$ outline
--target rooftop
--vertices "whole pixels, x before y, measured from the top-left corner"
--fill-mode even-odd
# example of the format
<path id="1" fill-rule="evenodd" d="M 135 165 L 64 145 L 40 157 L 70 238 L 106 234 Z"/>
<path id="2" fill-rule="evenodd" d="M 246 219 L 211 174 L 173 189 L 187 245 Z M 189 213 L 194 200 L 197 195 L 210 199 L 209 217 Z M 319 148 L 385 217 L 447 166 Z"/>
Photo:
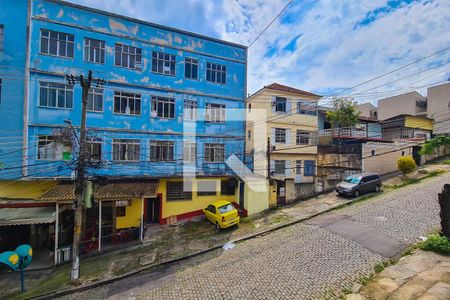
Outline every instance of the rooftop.
<path id="1" fill-rule="evenodd" d="M 273 83 L 271 84 L 263 87 L 265 88 L 279 91 L 284 92 L 294 93 L 299 95 L 317 97 L 317 98 L 322 97 L 322 96 L 306 91 L 291 87 L 276 83 Z"/>

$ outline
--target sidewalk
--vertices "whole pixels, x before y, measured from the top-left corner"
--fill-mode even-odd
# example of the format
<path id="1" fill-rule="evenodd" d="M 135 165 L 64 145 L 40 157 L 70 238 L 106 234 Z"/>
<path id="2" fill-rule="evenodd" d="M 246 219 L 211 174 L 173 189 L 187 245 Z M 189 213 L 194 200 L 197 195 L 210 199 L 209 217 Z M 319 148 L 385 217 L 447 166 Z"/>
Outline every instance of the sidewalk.
<path id="1" fill-rule="evenodd" d="M 284 207 L 267 211 L 255 218 L 243 218 L 239 228 L 232 228 L 216 233 L 213 225 L 206 221 L 190 222 L 176 226 L 169 226 L 151 227 L 147 230 L 144 244 L 119 252 L 88 258 L 81 261 L 81 273 L 82 277 L 80 283 L 83 286 L 110 279 L 130 272 L 148 268 L 167 261 L 180 258 L 213 248 L 219 248 L 227 242 L 237 242 L 270 232 L 304 220 L 325 212 L 347 205 L 356 201 L 361 201 L 379 195 L 375 194 L 365 195 L 356 199 L 339 197 L 333 191 L 308 200 Z M 30 292 L 26 295 L 29 297 L 56 290 L 67 289 L 73 287 L 68 284 L 70 265 L 65 265 L 60 267 L 46 279 L 37 280 L 32 278 L 26 278 L 26 283 Z M 387 193 L 397 185 L 400 177 L 396 176 L 383 182 L 385 186 L 383 193 Z M 450 165 L 431 165 L 424 168 L 428 170 L 443 169 L 450 170 Z M 418 179 L 435 175 L 421 171 L 413 175 Z M 16 288 L 17 284 L 6 285 L 11 289 L 2 289 L 2 295 L 13 293 L 12 287 Z"/>

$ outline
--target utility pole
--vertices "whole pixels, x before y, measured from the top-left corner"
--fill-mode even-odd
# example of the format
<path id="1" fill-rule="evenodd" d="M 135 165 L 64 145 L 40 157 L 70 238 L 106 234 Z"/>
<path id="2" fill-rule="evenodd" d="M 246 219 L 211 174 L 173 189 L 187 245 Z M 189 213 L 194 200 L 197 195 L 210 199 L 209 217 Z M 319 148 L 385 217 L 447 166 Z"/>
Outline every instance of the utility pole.
<path id="1" fill-rule="evenodd" d="M 86 185 L 85 171 L 86 167 L 86 124 L 87 104 L 89 91 L 92 85 L 93 80 L 92 75 L 92 71 L 89 71 L 87 80 L 83 75 L 77 76 L 67 74 L 66 79 L 69 85 L 75 85 L 78 81 L 82 88 L 82 109 L 80 129 L 79 147 L 77 160 L 75 188 L 74 215 L 74 232 L 73 237 L 72 258 L 71 281 L 79 280 L 79 270 L 80 266 L 79 255 L 79 244 L 81 236 L 82 217 L 83 209 L 83 203 L 82 198 L 84 186 Z M 104 83 L 104 79 L 96 79 L 97 88 Z"/>
<path id="2" fill-rule="evenodd" d="M 267 155 L 266 153 L 267 159 L 267 177 L 269 180 L 271 176 L 270 175 L 270 168 L 271 152 L 271 146 L 270 137 L 268 137 L 267 140 Z"/>

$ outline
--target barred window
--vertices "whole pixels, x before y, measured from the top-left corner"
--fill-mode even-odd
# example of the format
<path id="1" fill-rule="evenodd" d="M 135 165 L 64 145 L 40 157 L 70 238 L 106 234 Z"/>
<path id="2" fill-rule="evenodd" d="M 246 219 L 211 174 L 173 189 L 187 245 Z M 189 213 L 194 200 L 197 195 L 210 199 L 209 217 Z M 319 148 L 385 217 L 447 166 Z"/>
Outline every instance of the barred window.
<path id="1" fill-rule="evenodd" d="M 197 59 L 189 58 L 185 58 L 185 77 L 189 79 L 198 79 L 198 61 Z"/>
<path id="2" fill-rule="evenodd" d="M 299 145 L 306 145 L 310 144 L 310 132 L 306 131 L 297 130 L 296 135 L 296 144 Z"/>
<path id="3" fill-rule="evenodd" d="M 287 100 L 286 98 L 278 97 L 276 97 L 275 104 L 275 111 L 278 112 L 286 112 Z"/>
<path id="4" fill-rule="evenodd" d="M 102 143 L 100 142 L 87 142 L 86 145 L 86 157 L 90 159 L 91 160 L 98 161 L 102 159 Z"/>
<path id="5" fill-rule="evenodd" d="M 101 112 L 103 111 L 103 89 L 95 88 L 91 88 L 89 91 L 88 95 L 87 108 L 88 111 Z"/>
<path id="6" fill-rule="evenodd" d="M 113 139 L 113 161 L 140 161 L 140 139 Z"/>
<path id="7" fill-rule="evenodd" d="M 118 43 L 115 43 L 115 66 L 138 70 L 141 70 L 142 52 L 141 48 L 139 48 Z"/>
<path id="8" fill-rule="evenodd" d="M 315 174 L 315 168 L 316 170 L 315 161 L 313 160 L 305 160 L 304 163 L 304 176 L 314 176 Z"/>
<path id="9" fill-rule="evenodd" d="M 296 173 L 297 175 L 301 175 L 302 174 L 301 169 L 301 165 L 302 161 L 300 160 L 296 160 Z"/>
<path id="10" fill-rule="evenodd" d="M 208 62 L 207 64 L 206 73 L 206 80 L 210 82 L 221 84 L 226 84 L 226 66 L 218 64 Z"/>
<path id="11" fill-rule="evenodd" d="M 174 161 L 174 142 L 172 141 L 150 141 L 150 160 L 153 161 Z"/>
<path id="12" fill-rule="evenodd" d="M 41 32 L 41 53 L 45 54 L 56 55 L 56 56 L 72 58 L 74 57 L 74 35 L 60 32 L 42 29 Z"/>
<path id="13" fill-rule="evenodd" d="M 195 121 L 197 118 L 197 103 L 196 101 L 186 100 L 185 99 L 184 104 L 183 119 L 186 120 Z"/>
<path id="14" fill-rule="evenodd" d="M 70 160 L 71 158 L 72 149 L 70 143 L 64 143 L 54 136 L 47 135 L 43 136 L 38 136 L 38 143 L 37 160 Z"/>
<path id="15" fill-rule="evenodd" d="M 207 103 L 206 108 L 205 120 L 206 122 L 215 123 L 221 123 L 225 122 L 225 105 L 209 103 Z"/>
<path id="16" fill-rule="evenodd" d="M 141 94 L 132 93 L 115 91 L 114 94 L 114 113 L 122 114 L 135 115 L 140 115 L 141 111 Z"/>
<path id="17" fill-rule="evenodd" d="M 169 54 L 166 53 L 153 51 L 152 54 L 152 72 L 166 75 L 170 75 L 175 76 L 175 64 L 176 62 L 175 55 Z"/>
<path id="18" fill-rule="evenodd" d="M 286 129 L 279 128 L 275 128 L 275 143 L 286 143 Z"/>
<path id="19" fill-rule="evenodd" d="M 221 195 L 235 195 L 236 186 L 233 184 L 231 180 L 221 180 Z"/>
<path id="20" fill-rule="evenodd" d="M 169 182 L 171 181 L 167 182 L 167 201 L 188 200 L 192 200 L 192 190 L 185 190 L 185 183 L 187 182 Z"/>
<path id="21" fill-rule="evenodd" d="M 104 64 L 105 58 L 105 41 L 94 39 L 89 38 L 85 38 L 84 41 L 84 61 L 95 63 Z"/>
<path id="22" fill-rule="evenodd" d="M 39 105 L 43 107 L 62 108 L 69 109 L 73 108 L 73 87 L 65 84 L 49 82 L 40 82 L 40 86 Z"/>
<path id="23" fill-rule="evenodd" d="M 224 162 L 224 144 L 209 143 L 205 143 L 205 162 L 213 163 L 216 162 Z"/>
<path id="24" fill-rule="evenodd" d="M 284 160 L 275 160 L 274 165 L 274 173 L 277 174 L 285 174 L 286 165 L 286 161 Z"/>
<path id="25" fill-rule="evenodd" d="M 169 98 L 156 96 L 152 96 L 152 113 L 156 116 L 160 118 L 165 118 L 172 119 L 174 118 L 175 108 L 175 101 L 173 98 Z"/>
<path id="26" fill-rule="evenodd" d="M 193 141 L 185 141 L 183 145 L 183 158 L 184 162 L 195 162 L 196 160 L 196 143 Z"/>

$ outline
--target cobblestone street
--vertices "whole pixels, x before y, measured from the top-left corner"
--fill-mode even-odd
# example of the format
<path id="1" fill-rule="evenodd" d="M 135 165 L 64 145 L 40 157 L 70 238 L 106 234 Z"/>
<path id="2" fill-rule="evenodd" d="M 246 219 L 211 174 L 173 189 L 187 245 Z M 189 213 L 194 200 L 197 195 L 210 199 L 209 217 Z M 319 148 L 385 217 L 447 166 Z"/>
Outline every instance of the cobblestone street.
<path id="1" fill-rule="evenodd" d="M 350 239 L 320 226 L 300 223 L 251 240 L 236 244 L 234 248 L 228 251 L 220 250 L 158 270 L 132 277 L 80 294 L 67 296 L 66 299 L 78 299 L 82 298 L 97 299 L 109 298 L 114 299 L 134 298 L 139 299 L 322 299 L 336 299 L 343 288 L 350 288 L 354 282 L 370 274 L 376 262 L 385 258 L 381 255 L 366 248 L 356 240 Z M 403 243 L 411 243 L 439 226 L 437 195 L 444 184 L 450 182 L 450 174 L 446 174 L 417 183 L 326 214 L 326 216 L 335 215 L 345 215 L 357 225 Z"/>

